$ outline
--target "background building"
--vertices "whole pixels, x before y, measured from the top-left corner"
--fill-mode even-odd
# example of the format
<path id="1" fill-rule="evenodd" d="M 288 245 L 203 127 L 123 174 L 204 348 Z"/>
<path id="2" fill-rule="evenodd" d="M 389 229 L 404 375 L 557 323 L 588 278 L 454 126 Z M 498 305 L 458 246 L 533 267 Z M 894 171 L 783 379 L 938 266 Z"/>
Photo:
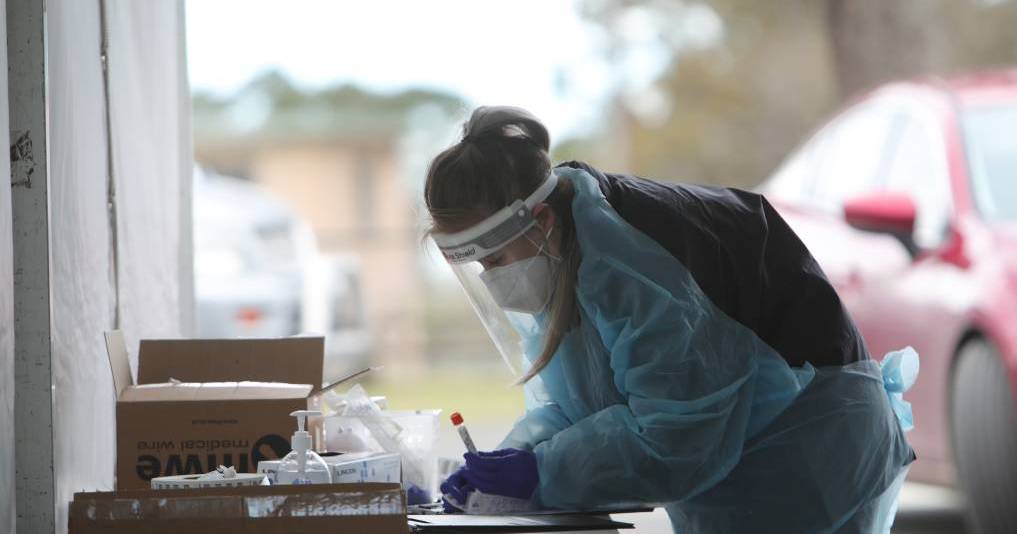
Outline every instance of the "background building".
<path id="1" fill-rule="evenodd" d="M 232 96 L 221 100 L 198 94 L 194 99 L 195 161 L 221 173 L 250 180 L 286 203 L 309 222 L 323 255 L 342 255 L 358 266 L 361 298 L 374 362 L 386 365 L 394 372 L 419 370 L 425 350 L 422 311 L 425 274 L 421 267 L 422 234 L 419 187 L 425 168 L 417 162 L 422 154 L 438 151 L 449 139 L 453 116 L 462 106 L 458 99 L 437 92 L 411 91 L 388 96 L 365 92 L 352 87 L 340 87 L 311 92 L 298 91 L 281 74 L 267 72 Z"/>

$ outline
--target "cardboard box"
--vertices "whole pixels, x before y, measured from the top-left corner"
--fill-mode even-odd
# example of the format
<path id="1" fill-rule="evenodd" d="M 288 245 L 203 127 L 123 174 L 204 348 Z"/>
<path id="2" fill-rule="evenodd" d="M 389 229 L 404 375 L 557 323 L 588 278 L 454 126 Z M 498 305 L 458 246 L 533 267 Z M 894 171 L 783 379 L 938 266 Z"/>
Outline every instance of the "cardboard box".
<path id="1" fill-rule="evenodd" d="M 224 532 L 251 534 L 305 534 L 339 533 L 406 534 L 408 530 L 405 495 L 397 484 L 352 484 L 348 485 L 314 485 L 162 490 L 132 490 L 112 492 L 76 493 L 69 509 L 69 534 L 177 534 L 191 532 Z"/>
<path id="2" fill-rule="evenodd" d="M 322 337 L 209 340 L 186 339 L 170 340 L 141 340 L 139 349 L 137 386 L 132 380 L 126 348 L 119 332 L 107 333 L 107 346 L 118 400 L 116 407 L 117 429 L 116 488 L 121 489 L 148 489 L 152 477 L 207 473 L 221 464 L 234 466 L 238 472 L 255 472 L 259 461 L 280 458 L 290 451 L 289 439 L 296 428 L 296 421 L 288 413 L 308 407 L 308 396 L 317 392 L 321 384 L 324 342 Z"/>

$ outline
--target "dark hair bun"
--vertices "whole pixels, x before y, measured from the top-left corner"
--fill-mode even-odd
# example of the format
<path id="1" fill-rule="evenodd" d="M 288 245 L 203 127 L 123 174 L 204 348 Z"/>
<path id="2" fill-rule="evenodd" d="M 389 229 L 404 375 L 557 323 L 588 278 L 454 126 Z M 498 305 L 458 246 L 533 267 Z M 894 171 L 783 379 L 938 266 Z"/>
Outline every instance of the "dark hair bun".
<path id="1" fill-rule="evenodd" d="M 495 137 L 520 137 L 528 139 L 546 152 L 550 144 L 548 131 L 540 121 L 531 113 L 521 108 L 508 106 L 481 106 L 474 110 L 470 118 L 463 126 L 463 141 L 470 141 L 486 140 Z"/>

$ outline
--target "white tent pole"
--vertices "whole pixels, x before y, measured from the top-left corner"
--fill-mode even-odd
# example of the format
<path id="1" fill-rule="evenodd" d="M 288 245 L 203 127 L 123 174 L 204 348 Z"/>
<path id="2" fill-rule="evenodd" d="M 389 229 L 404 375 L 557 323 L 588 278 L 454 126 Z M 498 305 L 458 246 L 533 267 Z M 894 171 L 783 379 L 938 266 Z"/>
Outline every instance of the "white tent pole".
<path id="1" fill-rule="evenodd" d="M 178 45 L 178 70 L 180 151 L 179 155 L 181 163 L 180 189 L 179 258 L 179 292 L 180 334 L 186 337 L 196 336 L 196 305 L 195 298 L 193 224 L 193 191 L 194 169 L 191 115 L 190 86 L 187 67 L 186 34 L 186 4 L 180 0 L 177 32 L 180 37 Z"/>
<path id="2" fill-rule="evenodd" d="M 45 0 L 22 0 L 6 2 L 12 204 L 13 217 L 14 283 L 15 395 L 16 528 L 18 533 L 49 533 L 55 530 L 55 508 L 50 280 L 48 126 L 46 111 L 47 86 L 46 29 Z"/>

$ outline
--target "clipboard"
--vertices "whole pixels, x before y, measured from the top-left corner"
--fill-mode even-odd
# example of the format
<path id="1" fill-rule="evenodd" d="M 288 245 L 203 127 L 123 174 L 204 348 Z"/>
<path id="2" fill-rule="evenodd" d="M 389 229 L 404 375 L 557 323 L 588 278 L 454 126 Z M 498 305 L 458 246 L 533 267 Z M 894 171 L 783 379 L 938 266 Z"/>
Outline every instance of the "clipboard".
<path id="1" fill-rule="evenodd" d="M 634 528 L 633 524 L 616 521 L 604 516 L 581 514 L 564 514 L 497 516 L 458 514 L 439 514 L 435 515 L 407 515 L 411 532 L 435 534 L 486 533 L 523 533 L 630 529 Z"/>

